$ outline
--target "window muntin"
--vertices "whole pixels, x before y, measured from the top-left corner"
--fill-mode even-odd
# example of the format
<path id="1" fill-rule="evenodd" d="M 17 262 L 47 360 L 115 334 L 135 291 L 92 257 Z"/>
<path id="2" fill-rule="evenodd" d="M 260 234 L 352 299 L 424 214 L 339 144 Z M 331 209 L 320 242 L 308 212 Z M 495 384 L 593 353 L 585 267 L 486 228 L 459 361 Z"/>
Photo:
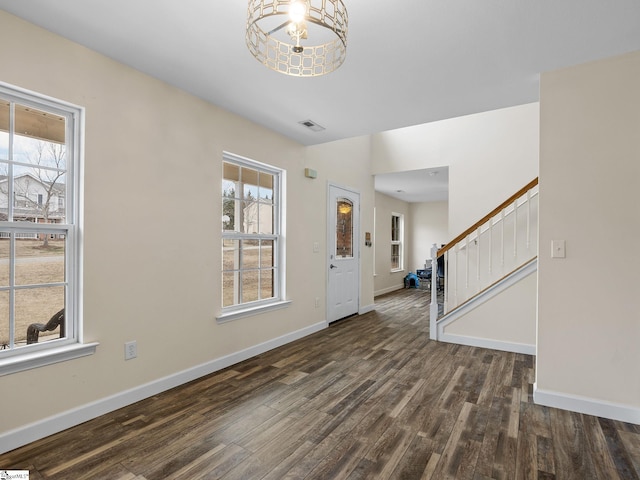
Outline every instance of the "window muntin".
<path id="1" fill-rule="evenodd" d="M 8 159 L 9 141 L 9 134 L 10 120 L 9 116 L 11 109 L 9 100 L 0 97 L 0 159 L 4 160 Z"/>
<path id="2" fill-rule="evenodd" d="M 280 224 L 281 213 L 280 192 L 283 172 L 273 167 L 229 154 L 225 154 L 223 161 L 222 200 L 222 301 L 223 313 L 254 306 L 265 305 L 280 301 L 282 296 L 282 270 L 279 264 L 281 256 Z"/>
<path id="3" fill-rule="evenodd" d="M 394 213 L 392 213 L 391 220 L 391 270 L 394 271 L 403 269 L 403 226 L 403 215 Z"/>
<path id="4" fill-rule="evenodd" d="M 79 314 L 77 293 L 79 273 L 76 208 L 78 183 L 76 165 L 79 161 L 81 114 L 80 108 L 0 84 L 0 264 L 0 374 L 21 370 L 15 362 L 5 371 L 2 364 L 4 358 L 27 356 L 31 367 L 49 363 L 43 355 L 35 362 L 32 353 L 79 342 L 78 333 Z M 54 330 L 40 332 L 37 343 L 27 343 L 27 330 L 31 324 L 45 325 L 54 314 L 65 309 L 65 326 Z"/>

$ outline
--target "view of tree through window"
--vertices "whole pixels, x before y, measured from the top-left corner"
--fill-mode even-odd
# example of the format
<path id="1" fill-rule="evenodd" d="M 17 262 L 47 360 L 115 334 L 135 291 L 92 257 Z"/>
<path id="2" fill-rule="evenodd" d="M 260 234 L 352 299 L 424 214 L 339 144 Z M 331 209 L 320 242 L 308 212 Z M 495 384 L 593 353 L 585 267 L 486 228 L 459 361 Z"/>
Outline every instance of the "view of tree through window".
<path id="1" fill-rule="evenodd" d="M 279 271 L 277 261 L 279 237 L 279 218 L 280 206 L 278 202 L 278 171 L 246 160 L 235 163 L 232 158 L 227 158 L 223 163 L 222 199 L 223 262 L 222 281 L 223 307 L 231 307 L 249 303 L 273 300 L 278 296 L 278 279 Z"/>
<path id="2" fill-rule="evenodd" d="M 68 234 L 67 203 L 68 158 L 67 117 L 52 109 L 38 108 L 0 96 L 0 349 L 0 353 L 23 347 L 30 343 L 41 343 L 65 337 L 65 325 L 57 323 L 54 329 L 45 328 L 50 318 L 65 308 L 68 284 L 65 270 Z"/>

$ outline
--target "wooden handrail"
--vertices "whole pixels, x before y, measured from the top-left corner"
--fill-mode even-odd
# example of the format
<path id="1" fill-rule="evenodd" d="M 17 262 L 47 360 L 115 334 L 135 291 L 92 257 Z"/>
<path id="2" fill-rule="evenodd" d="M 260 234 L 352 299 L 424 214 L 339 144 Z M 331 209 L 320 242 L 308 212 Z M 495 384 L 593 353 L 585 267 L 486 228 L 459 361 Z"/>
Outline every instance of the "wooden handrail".
<path id="1" fill-rule="evenodd" d="M 437 257 L 441 256 L 468 235 L 499 213 L 505 208 L 510 205 L 532 188 L 538 185 L 538 176 L 536 178 L 523 187 L 481 219 L 438 250 Z"/>

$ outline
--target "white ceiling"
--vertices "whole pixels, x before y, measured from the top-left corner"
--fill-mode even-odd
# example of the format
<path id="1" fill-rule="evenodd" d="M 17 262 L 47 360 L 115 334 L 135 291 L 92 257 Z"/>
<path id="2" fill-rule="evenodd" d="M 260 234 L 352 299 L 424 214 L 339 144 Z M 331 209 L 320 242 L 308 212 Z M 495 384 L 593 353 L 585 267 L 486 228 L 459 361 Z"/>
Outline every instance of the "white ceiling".
<path id="1" fill-rule="evenodd" d="M 484 111 L 537 101 L 539 72 L 640 49 L 640 0 L 344 0 L 349 14 L 347 61 L 335 72 L 320 78 L 295 78 L 268 70 L 248 53 L 244 37 L 248 0 L 0 0 L 0 8 L 102 53 L 305 144 L 309 145 Z M 315 134 L 297 123 L 310 118 L 327 129 Z"/>
<path id="2" fill-rule="evenodd" d="M 432 202 L 448 201 L 448 167 L 435 168 L 377 175 L 375 177 L 375 190 L 386 195 L 411 203 Z"/>
<path id="3" fill-rule="evenodd" d="M 244 37 L 248 0 L 0 0 L 0 8 L 70 39 L 280 133 L 306 146 L 479 112 L 538 101 L 539 73 L 640 49 L 640 0 L 344 0 L 349 14 L 347 59 L 341 68 L 325 77 L 297 78 L 273 72 L 256 61 L 247 50 Z M 298 124 L 309 119 L 327 128 L 315 133 Z"/>

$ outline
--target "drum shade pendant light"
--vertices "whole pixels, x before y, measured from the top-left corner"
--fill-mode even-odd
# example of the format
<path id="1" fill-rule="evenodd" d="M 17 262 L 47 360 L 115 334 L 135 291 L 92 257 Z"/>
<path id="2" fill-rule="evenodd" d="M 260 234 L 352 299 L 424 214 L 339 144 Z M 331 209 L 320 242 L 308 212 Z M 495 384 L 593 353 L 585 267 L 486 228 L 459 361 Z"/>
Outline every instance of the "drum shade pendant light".
<path id="1" fill-rule="evenodd" d="M 340 0 L 249 0 L 246 33 L 246 42 L 250 52 L 256 59 L 271 69 L 291 76 L 310 77 L 324 75 L 337 69 L 344 61 L 346 56 L 348 17 L 344 3 Z"/>

